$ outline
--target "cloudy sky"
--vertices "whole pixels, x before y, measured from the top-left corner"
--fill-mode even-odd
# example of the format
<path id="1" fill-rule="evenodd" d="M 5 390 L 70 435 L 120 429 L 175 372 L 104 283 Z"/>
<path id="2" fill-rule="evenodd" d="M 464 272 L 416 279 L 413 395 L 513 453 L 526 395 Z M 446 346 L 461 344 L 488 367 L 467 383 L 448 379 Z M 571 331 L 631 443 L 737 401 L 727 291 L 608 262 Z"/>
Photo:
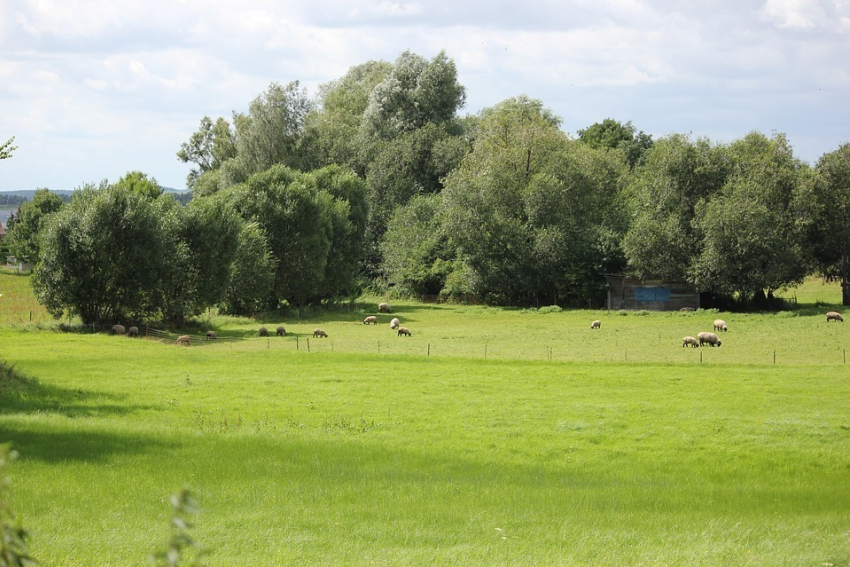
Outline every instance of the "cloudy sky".
<path id="1" fill-rule="evenodd" d="M 850 140 L 850 0 L 396 0 L 145 0 L 3 0 L 0 4 L 0 143 L 16 135 L 14 158 L 0 161 L 0 191 L 39 188 L 70 189 L 106 178 L 113 182 L 128 171 L 141 170 L 168 187 L 183 188 L 190 168 L 175 158 L 180 145 L 196 130 L 202 116 L 230 118 L 234 110 L 241 111 L 272 82 L 284 84 L 298 79 L 312 96 L 320 84 L 340 77 L 352 66 L 372 60 L 393 61 L 406 49 L 429 59 L 442 50 L 456 62 L 460 82 L 468 89 L 465 112 L 473 113 L 521 93 L 540 100 L 562 118 L 564 131 L 571 133 L 608 117 L 632 124 L 656 138 L 676 131 L 727 143 L 753 130 L 786 133 L 799 158 L 811 163 Z"/>

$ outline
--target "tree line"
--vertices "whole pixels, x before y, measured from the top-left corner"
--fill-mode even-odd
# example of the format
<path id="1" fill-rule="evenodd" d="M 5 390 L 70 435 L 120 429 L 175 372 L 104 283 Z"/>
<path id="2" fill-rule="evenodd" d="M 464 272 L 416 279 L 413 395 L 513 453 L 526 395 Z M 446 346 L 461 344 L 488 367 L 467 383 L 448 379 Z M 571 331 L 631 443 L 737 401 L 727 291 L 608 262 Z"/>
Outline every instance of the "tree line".
<path id="1" fill-rule="evenodd" d="M 155 181 L 136 171 L 113 185 L 83 188 L 67 206 L 47 211 L 36 230 L 39 252 L 21 252 L 37 260 L 33 283 L 41 301 L 55 314 L 75 313 L 90 321 L 154 315 L 179 321 L 215 304 L 231 314 L 319 303 L 357 295 L 365 289 L 379 293 L 442 296 L 448 300 L 471 296 L 498 305 L 593 305 L 605 298 L 605 273 L 625 273 L 691 283 L 701 291 L 747 306 L 769 306 L 775 292 L 814 273 L 843 282 L 845 305 L 850 303 L 850 143 L 824 155 L 811 167 L 796 157 L 785 135 L 753 132 L 728 144 L 676 133 L 653 139 L 630 124 L 607 119 L 569 136 L 557 116 L 540 101 L 519 95 L 473 115 L 459 115 L 467 98 L 453 61 L 442 52 L 430 60 L 406 51 L 393 63 L 371 61 L 351 68 L 343 77 L 321 86 L 313 98 L 295 81 L 284 86 L 275 83 L 232 117 L 202 117 L 198 130 L 178 149 L 177 158 L 193 166 L 186 182 L 194 197 L 186 208 L 163 196 Z M 10 247 L 20 251 L 23 229 L 20 219 L 10 231 Z"/>

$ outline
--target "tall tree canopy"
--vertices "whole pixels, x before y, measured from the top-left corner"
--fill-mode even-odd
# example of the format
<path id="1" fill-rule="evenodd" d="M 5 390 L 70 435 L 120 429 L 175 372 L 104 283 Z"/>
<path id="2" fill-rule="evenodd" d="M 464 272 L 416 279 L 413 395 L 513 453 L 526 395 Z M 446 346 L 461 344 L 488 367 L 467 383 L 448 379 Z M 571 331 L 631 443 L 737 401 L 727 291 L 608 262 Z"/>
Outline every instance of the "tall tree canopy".
<path id="1" fill-rule="evenodd" d="M 827 278 L 841 282 L 843 305 L 850 305 L 850 143 L 841 145 L 838 149 L 821 156 L 816 165 L 817 177 L 811 187 L 812 222 L 808 231 L 807 246 L 812 252 L 815 268 Z"/>
<path id="2" fill-rule="evenodd" d="M 786 138 L 781 133 L 769 138 L 760 133 L 754 132 L 730 145 L 725 152 L 730 168 L 725 184 L 711 200 L 700 205 L 696 221 L 702 234 L 701 248 L 697 262 L 691 266 L 690 278 L 700 289 L 728 294 L 735 294 L 744 302 L 767 295 L 785 286 L 800 283 L 806 274 L 807 256 L 803 248 L 804 204 L 800 201 L 806 168 L 795 158 Z"/>
<path id="3" fill-rule="evenodd" d="M 640 277 L 659 276 L 676 281 L 686 281 L 702 247 L 702 237 L 695 220 L 697 206 L 711 199 L 725 183 L 728 167 L 724 149 L 704 138 L 695 141 L 684 135 L 675 134 L 659 139 L 647 153 L 645 165 L 638 170 L 629 186 L 628 191 L 633 217 L 622 244 L 631 270 Z"/>
<path id="4" fill-rule="evenodd" d="M 568 302 L 601 284 L 601 271 L 622 267 L 622 255 L 610 248 L 612 231 L 622 230 L 622 220 L 618 220 L 618 193 L 627 170 L 625 164 L 612 155 L 569 140 L 559 128 L 559 120 L 537 100 L 520 97 L 505 101 L 483 113 L 473 150 L 458 169 L 448 176 L 443 194 L 443 216 L 445 229 L 457 244 L 460 255 L 475 275 L 477 291 L 500 303 Z M 604 227 L 607 221 L 613 229 Z"/>

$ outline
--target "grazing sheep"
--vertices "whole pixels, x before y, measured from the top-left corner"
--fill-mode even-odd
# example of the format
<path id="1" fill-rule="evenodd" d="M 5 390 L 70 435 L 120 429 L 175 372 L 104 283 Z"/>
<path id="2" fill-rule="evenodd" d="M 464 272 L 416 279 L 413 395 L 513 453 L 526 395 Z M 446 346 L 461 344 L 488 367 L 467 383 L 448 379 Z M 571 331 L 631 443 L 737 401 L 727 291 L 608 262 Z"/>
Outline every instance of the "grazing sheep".
<path id="1" fill-rule="evenodd" d="M 679 310 L 681 312 L 694 312 L 696 308 L 692 307 L 684 307 Z"/>
<path id="2" fill-rule="evenodd" d="M 392 329 L 396 329 L 400 327 L 400 320 L 397 318 L 393 318 L 390 323 L 390 328 Z"/>
<path id="3" fill-rule="evenodd" d="M 259 332 L 259 336 L 263 337 L 267 337 L 269 336 L 268 329 L 265 327 L 260 327 Z"/>
<path id="4" fill-rule="evenodd" d="M 727 325 L 725 321 L 720 319 L 718 319 L 713 322 L 715 332 L 716 331 L 724 331 L 724 332 L 728 330 Z"/>
<path id="5" fill-rule="evenodd" d="M 397 333 L 398 336 L 412 336 L 411 332 L 408 328 L 404 327 L 399 327 Z"/>
<path id="6" fill-rule="evenodd" d="M 117 324 L 113 326 L 111 330 L 113 335 L 124 335 L 125 333 L 125 328 L 123 325 Z"/>
<path id="7" fill-rule="evenodd" d="M 278 326 L 276 330 L 276 335 L 279 336 L 286 336 L 286 331 L 284 327 L 285 326 Z"/>
<path id="8" fill-rule="evenodd" d="M 833 311 L 834 312 L 830 312 L 826 313 L 827 322 L 834 320 L 836 321 L 843 322 L 843 318 L 841 314 Z"/>
<path id="9" fill-rule="evenodd" d="M 378 307 L 379 313 L 391 313 L 391 308 L 390 304 L 386 303 L 380 303 Z"/>
<path id="10" fill-rule="evenodd" d="M 364 319 L 363 324 L 367 324 L 365 325 L 372 324 L 377 325 L 378 321 L 376 316 L 369 316 Z"/>
<path id="11" fill-rule="evenodd" d="M 180 345 L 183 344 L 188 347 L 190 344 L 190 335 L 182 335 L 177 338 L 175 342 L 176 345 Z"/>
<path id="12" fill-rule="evenodd" d="M 690 346 L 690 347 L 699 348 L 700 345 L 698 341 L 695 337 L 689 336 L 687 336 L 683 338 L 683 347 Z"/>
<path id="13" fill-rule="evenodd" d="M 591 325 L 591 329 L 594 329 L 601 328 L 601 321 L 599 320 L 594 320 Z"/>
<path id="14" fill-rule="evenodd" d="M 706 343 L 712 347 L 716 346 L 719 347 L 721 346 L 721 341 L 717 335 L 713 333 L 707 332 L 699 332 L 698 337 L 699 345 L 702 346 Z"/>
<path id="15" fill-rule="evenodd" d="M 132 326 L 128 328 L 127 333 L 128 336 L 133 338 L 137 337 L 139 333 L 139 329 L 135 326 Z"/>
<path id="16" fill-rule="evenodd" d="M 313 338 L 323 337 L 326 338 L 328 337 L 327 333 L 321 329 L 316 328 L 318 329 L 314 329 L 313 334 Z"/>
<path id="17" fill-rule="evenodd" d="M 206 339 L 209 340 L 213 340 L 217 339 L 217 334 L 215 331 L 211 330 L 206 333 Z"/>

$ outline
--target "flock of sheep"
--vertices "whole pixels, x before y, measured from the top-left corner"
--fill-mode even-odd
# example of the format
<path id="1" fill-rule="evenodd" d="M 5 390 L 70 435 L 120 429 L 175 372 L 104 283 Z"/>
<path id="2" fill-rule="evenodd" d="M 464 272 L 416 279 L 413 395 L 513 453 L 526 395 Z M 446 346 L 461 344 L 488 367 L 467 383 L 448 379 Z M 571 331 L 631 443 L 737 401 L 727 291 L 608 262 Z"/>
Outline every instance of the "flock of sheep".
<path id="1" fill-rule="evenodd" d="M 412 336 L 410 329 L 400 325 L 400 320 L 396 317 L 391 320 L 390 324 L 390 328 L 397 331 L 397 336 Z M 189 346 L 191 339 L 191 335 L 181 335 L 176 339 L 175 344 Z M 313 329 L 312 338 L 328 338 L 327 332 L 320 328 Z M 392 309 L 389 303 L 380 303 L 378 306 L 378 313 L 391 313 Z M 375 316 L 368 316 L 364 319 L 363 324 L 378 324 L 378 318 Z M 276 336 L 287 336 L 285 327 L 281 325 L 276 328 Z M 258 332 L 260 337 L 269 337 L 269 330 L 265 327 L 260 327 Z M 206 334 L 206 340 L 214 340 L 218 338 L 215 331 L 210 330 Z M 113 327 L 113 334 L 125 334 L 123 326 L 117 325 Z M 131 327 L 130 331 L 134 331 L 137 336 L 138 332 L 137 327 Z"/>
<path id="2" fill-rule="evenodd" d="M 696 337 L 690 336 L 685 336 L 682 340 L 682 347 L 689 347 L 698 348 L 707 345 L 711 347 L 715 346 L 720 347 L 722 342 L 716 332 L 724 332 L 728 331 L 728 325 L 723 319 L 715 319 L 713 325 L 714 332 L 699 332 Z M 836 321 L 843 322 L 842 314 L 832 311 L 825 314 L 827 322 L 832 321 Z M 591 323 L 591 329 L 601 329 L 601 320 L 596 320 Z"/>
<path id="3" fill-rule="evenodd" d="M 721 319 L 715 319 L 713 325 L 714 332 L 699 332 L 696 337 L 686 335 L 682 340 L 682 347 L 690 347 L 697 348 L 707 345 L 711 347 L 721 347 L 722 341 L 716 333 L 729 331 L 727 323 Z M 131 337 L 137 337 L 139 333 L 138 327 L 132 326 L 127 329 L 122 325 L 118 324 L 112 327 L 112 335 L 125 335 Z M 413 336 L 409 328 L 401 326 L 399 318 L 395 317 L 390 321 L 390 328 L 397 331 L 397 336 Z M 833 321 L 844 322 L 841 314 L 833 310 L 825 314 L 827 322 Z M 175 344 L 189 346 L 191 335 L 181 335 L 176 339 Z M 380 303 L 377 308 L 379 313 L 392 313 L 392 309 L 389 303 Z M 363 325 L 378 325 L 378 316 L 367 316 L 363 321 Z M 327 338 L 328 334 L 320 327 L 313 330 L 313 338 Z M 276 336 L 287 336 L 285 327 L 281 325 L 276 328 Z M 269 337 L 269 330 L 265 327 L 259 327 L 259 337 Z M 218 338 L 215 331 L 210 330 L 206 334 L 206 340 L 214 340 Z M 594 320 L 591 324 L 591 329 L 601 329 L 601 320 Z"/>

